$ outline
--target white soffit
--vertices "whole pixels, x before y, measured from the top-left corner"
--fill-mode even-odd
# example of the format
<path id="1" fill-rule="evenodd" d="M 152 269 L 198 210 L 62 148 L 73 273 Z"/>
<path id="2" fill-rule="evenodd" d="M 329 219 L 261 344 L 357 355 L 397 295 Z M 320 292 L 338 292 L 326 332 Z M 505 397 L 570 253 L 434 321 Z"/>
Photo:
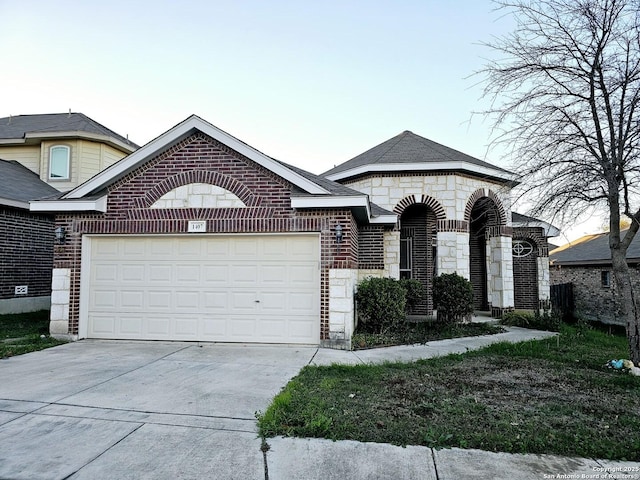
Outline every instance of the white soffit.
<path id="1" fill-rule="evenodd" d="M 106 195 L 97 199 L 89 200 L 64 200 L 51 200 L 33 201 L 29 202 L 29 210 L 36 212 L 55 212 L 90 211 L 107 212 L 107 197 Z"/>
<path id="2" fill-rule="evenodd" d="M 347 178 L 372 172 L 429 171 L 468 171 L 483 176 L 498 178 L 510 181 L 518 181 L 518 176 L 504 171 L 474 164 L 469 162 L 459 161 L 446 161 L 444 162 L 414 163 L 398 163 L 368 164 L 332 174 L 325 177 L 331 180 L 336 181 Z"/>
<path id="3" fill-rule="evenodd" d="M 112 180 L 136 167 L 165 148 L 193 131 L 198 130 L 227 146 L 311 194 L 328 195 L 328 191 L 286 167 L 234 137 L 212 125 L 194 114 L 182 122 L 123 159 L 104 170 L 83 184 L 63 195 L 62 199 L 78 199 L 104 187 Z"/>

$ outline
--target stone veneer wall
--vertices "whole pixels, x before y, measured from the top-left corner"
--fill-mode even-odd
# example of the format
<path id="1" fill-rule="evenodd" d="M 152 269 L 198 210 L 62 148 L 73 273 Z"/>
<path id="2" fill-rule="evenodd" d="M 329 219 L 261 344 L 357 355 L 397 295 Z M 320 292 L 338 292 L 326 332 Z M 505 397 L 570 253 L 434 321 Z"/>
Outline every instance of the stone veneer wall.
<path id="1" fill-rule="evenodd" d="M 513 285 L 513 265 L 511 261 L 511 216 L 510 212 L 511 206 L 510 189 L 498 183 L 459 173 L 387 173 L 377 173 L 343 182 L 345 185 L 369 195 L 371 201 L 388 210 L 398 212 L 398 206 L 405 207 L 414 203 L 426 203 L 438 214 L 437 231 L 437 273 L 456 273 L 470 279 L 469 228 L 465 215 L 470 199 L 480 191 L 489 192 L 496 198 L 504 212 L 506 223 L 498 232 L 493 244 L 499 251 L 492 255 L 494 267 L 490 267 L 488 286 L 491 302 L 499 311 L 512 309 L 514 304 Z M 384 231 L 384 275 L 399 279 L 400 231 Z M 502 294 L 501 289 L 511 290 Z"/>

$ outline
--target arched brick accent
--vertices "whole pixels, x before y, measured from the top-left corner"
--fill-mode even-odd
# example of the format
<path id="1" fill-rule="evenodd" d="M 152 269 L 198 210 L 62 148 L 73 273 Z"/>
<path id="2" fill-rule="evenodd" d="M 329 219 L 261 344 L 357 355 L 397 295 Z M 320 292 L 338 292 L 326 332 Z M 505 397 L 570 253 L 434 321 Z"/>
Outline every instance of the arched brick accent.
<path id="1" fill-rule="evenodd" d="M 248 207 L 258 205 L 258 198 L 244 185 L 238 181 L 230 177 L 215 171 L 195 170 L 191 170 L 177 174 L 162 181 L 157 184 L 138 200 L 137 205 L 138 208 L 148 208 L 166 193 L 179 187 L 193 183 L 204 183 L 214 185 L 225 189 L 233 193 Z"/>
<path id="2" fill-rule="evenodd" d="M 393 209 L 394 213 L 401 215 L 406 208 L 414 204 L 424 204 L 434 212 L 438 221 L 446 219 L 446 214 L 444 209 L 438 201 L 432 197 L 427 195 L 411 195 L 402 199 Z"/>
<path id="3" fill-rule="evenodd" d="M 470 196 L 465 208 L 465 221 L 470 222 L 472 210 L 475 204 L 480 198 L 487 197 L 493 201 L 496 206 L 499 217 L 499 225 L 506 225 L 507 221 L 506 213 L 501 201 L 493 191 L 489 189 L 483 188 L 477 190 Z"/>
<path id="4" fill-rule="evenodd" d="M 535 232 L 528 229 L 526 230 L 519 228 L 513 228 L 513 240 L 525 240 L 529 241 L 535 245 L 537 250 L 537 256 L 542 257 L 548 257 L 548 246 L 547 239 L 543 236 Z"/>

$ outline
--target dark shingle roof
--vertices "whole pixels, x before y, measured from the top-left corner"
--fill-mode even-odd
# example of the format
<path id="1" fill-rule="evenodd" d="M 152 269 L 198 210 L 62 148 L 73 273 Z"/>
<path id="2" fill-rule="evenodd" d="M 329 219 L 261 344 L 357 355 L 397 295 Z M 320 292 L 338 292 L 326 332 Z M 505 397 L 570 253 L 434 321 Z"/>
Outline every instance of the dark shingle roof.
<path id="1" fill-rule="evenodd" d="M 362 196 L 363 193 L 355 190 L 333 181 L 318 175 L 316 175 L 300 168 L 291 165 L 281 161 L 274 159 L 273 160 L 318 185 L 328 191 L 333 195 L 348 196 Z M 293 191 L 294 196 L 295 195 L 307 194 L 301 190 Z"/>
<path id="2" fill-rule="evenodd" d="M 285 163 L 274 158 L 273 160 L 279 163 L 309 180 L 317 184 L 326 190 L 332 195 L 339 196 L 351 196 L 360 197 L 365 195 L 363 193 L 345 186 L 341 184 L 299 168 Z M 387 210 L 374 203 L 369 201 L 372 216 L 377 217 L 383 215 L 395 215 L 395 213 Z M 292 196 L 308 196 L 308 194 L 299 189 L 295 189 L 292 193 Z"/>
<path id="3" fill-rule="evenodd" d="M 601 233 L 597 234 L 584 236 L 568 245 L 560 247 L 550 252 L 550 262 L 554 265 L 603 264 L 611 263 L 611 254 L 609 246 L 609 233 Z M 627 261 L 634 260 L 636 261 L 640 259 L 640 237 L 637 234 L 627 251 Z M 620 233 L 624 236 L 624 232 Z"/>
<path id="4" fill-rule="evenodd" d="M 384 164 L 390 165 L 430 163 L 441 162 L 465 162 L 475 165 L 500 171 L 513 176 L 511 172 L 425 138 L 408 131 L 400 134 L 343 163 L 324 173 L 325 176 L 331 175 L 367 165 Z M 388 170 L 394 170 L 391 166 Z"/>
<path id="5" fill-rule="evenodd" d="M 0 159 L 0 204 L 2 199 L 15 201 L 23 203 L 34 200 L 61 194 L 58 190 L 41 180 L 38 175 L 33 172 L 16 161 L 9 161 Z"/>
<path id="6" fill-rule="evenodd" d="M 140 148 L 136 144 L 81 113 L 61 113 L 59 114 L 48 114 L 22 115 L 0 118 L 0 139 L 23 139 L 28 134 L 40 134 L 45 137 L 49 134 L 63 132 L 84 132 L 90 134 L 107 136 L 116 139 L 120 142 L 130 146 L 134 149 Z"/>

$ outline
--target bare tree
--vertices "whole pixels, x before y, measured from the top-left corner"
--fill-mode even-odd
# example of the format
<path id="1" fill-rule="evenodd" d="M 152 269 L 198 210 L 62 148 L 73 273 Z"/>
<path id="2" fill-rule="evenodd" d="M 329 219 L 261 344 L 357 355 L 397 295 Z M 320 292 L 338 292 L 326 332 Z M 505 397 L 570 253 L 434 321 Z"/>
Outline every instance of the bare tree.
<path id="1" fill-rule="evenodd" d="M 508 145 L 517 172 L 521 173 L 527 197 L 535 205 L 533 214 L 574 215 L 594 206 L 608 208 L 612 265 L 619 304 L 619 312 L 626 324 L 631 360 L 640 365 L 640 296 L 631 279 L 625 253 L 640 227 L 640 74 L 640 0 L 497 0 L 498 10 L 513 16 L 516 24 L 512 32 L 484 43 L 498 56 L 479 73 L 484 75 L 485 94 L 493 100 L 490 108 L 484 112 L 494 120 L 496 142 Z M 630 228 L 621 236 L 620 222 L 622 213 L 631 219 Z"/>

